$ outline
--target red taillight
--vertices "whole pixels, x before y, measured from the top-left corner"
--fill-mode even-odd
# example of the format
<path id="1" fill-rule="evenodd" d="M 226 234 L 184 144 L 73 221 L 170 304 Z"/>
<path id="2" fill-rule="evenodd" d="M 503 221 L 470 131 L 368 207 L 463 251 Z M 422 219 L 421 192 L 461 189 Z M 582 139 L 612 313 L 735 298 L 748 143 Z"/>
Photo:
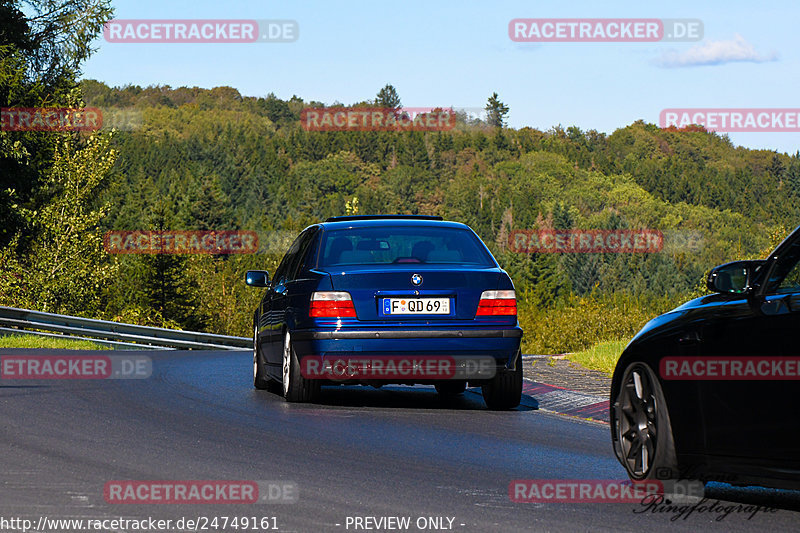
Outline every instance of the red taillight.
<path id="1" fill-rule="evenodd" d="M 481 296 L 477 311 L 476 316 L 517 316 L 517 308 L 514 290 L 491 290 L 489 291 L 484 291 Z"/>
<path id="2" fill-rule="evenodd" d="M 335 291 L 328 291 L 326 292 L 314 292 L 311 297 L 309 315 L 310 317 L 341 318 L 349 317 L 356 318 L 356 312 L 349 292 Z"/>

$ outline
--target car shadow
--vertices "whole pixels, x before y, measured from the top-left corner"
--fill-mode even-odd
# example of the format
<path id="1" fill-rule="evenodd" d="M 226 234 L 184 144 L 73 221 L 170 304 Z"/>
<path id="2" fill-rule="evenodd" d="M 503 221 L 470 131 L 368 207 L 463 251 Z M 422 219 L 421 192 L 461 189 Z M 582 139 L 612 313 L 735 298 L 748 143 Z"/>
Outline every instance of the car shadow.
<path id="1" fill-rule="evenodd" d="M 479 388 L 471 388 L 459 395 L 448 397 L 441 397 L 432 386 L 417 386 L 413 387 L 393 386 L 385 386 L 378 389 L 365 386 L 344 385 L 344 386 L 323 387 L 319 398 L 314 404 L 315 406 L 388 408 L 462 410 L 487 410 Z M 529 411 L 538 409 L 538 402 L 532 397 L 523 395 L 520 405 L 512 411 Z"/>
<path id="2" fill-rule="evenodd" d="M 765 508 L 787 510 L 800 512 L 800 490 L 774 489 L 754 486 L 742 487 L 716 482 L 709 482 L 705 488 L 705 497 L 712 501 L 718 500 L 751 506 L 759 505 Z"/>

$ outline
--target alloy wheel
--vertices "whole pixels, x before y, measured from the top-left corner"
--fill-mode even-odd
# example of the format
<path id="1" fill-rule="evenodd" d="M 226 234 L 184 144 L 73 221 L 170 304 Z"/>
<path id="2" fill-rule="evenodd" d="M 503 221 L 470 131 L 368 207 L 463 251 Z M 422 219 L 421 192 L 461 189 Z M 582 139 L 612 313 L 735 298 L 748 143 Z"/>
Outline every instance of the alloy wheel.
<path id="1" fill-rule="evenodd" d="M 655 388 L 659 384 L 653 382 L 647 369 L 642 364 L 635 364 L 628 369 L 624 377 L 616 405 L 617 433 L 624 463 L 632 478 L 645 478 L 652 466 L 657 449 L 658 435 L 658 413 L 659 407 Z"/>

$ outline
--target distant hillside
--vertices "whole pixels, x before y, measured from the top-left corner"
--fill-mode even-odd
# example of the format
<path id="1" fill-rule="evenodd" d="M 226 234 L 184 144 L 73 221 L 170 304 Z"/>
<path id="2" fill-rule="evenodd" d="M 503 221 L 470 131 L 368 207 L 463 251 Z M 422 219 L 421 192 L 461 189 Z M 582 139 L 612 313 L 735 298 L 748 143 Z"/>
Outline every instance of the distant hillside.
<path id="1" fill-rule="evenodd" d="M 592 286 L 619 288 L 620 283 L 643 278 L 636 290 L 679 291 L 694 283 L 708 266 L 730 258 L 760 253 L 768 244 L 769 230 L 800 224 L 800 157 L 733 147 L 726 137 L 699 131 L 666 131 L 639 121 L 610 135 L 560 126 L 546 132 L 528 128 L 517 130 L 460 124 L 454 130 L 434 133 L 352 132 L 307 132 L 300 127 L 300 111 L 319 102 L 243 97 L 233 88 L 108 87 L 95 81 L 84 81 L 83 90 L 87 104 L 100 107 L 134 108 L 142 113 L 142 128 L 117 134 L 119 178 L 107 193 L 114 206 L 105 224 L 116 229 L 137 229 L 162 215 L 175 229 L 300 229 L 309 223 L 345 212 L 345 202 L 357 196 L 360 213 L 432 213 L 470 224 L 514 268 L 521 264 L 519 282 L 536 282 L 527 258 L 505 251 L 504 239 L 510 230 L 542 227 L 577 228 L 649 228 L 701 233 L 702 247 L 673 250 L 680 258 L 658 253 L 650 257 L 615 257 L 563 258 L 573 288 L 581 292 Z M 589 279 L 575 279 L 588 274 L 584 263 L 598 263 Z"/>
<path id="2" fill-rule="evenodd" d="M 92 288 L 79 308 L 94 316 L 243 335 L 250 331 L 251 311 L 260 293 L 245 288 L 240 278 L 245 268 L 273 268 L 296 232 L 310 223 L 347 212 L 436 214 L 469 224 L 481 235 L 516 282 L 528 351 L 579 349 L 597 340 L 622 338 L 633 333 L 648 317 L 696 294 L 704 273 L 712 266 L 734 258 L 758 257 L 800 221 L 800 156 L 736 148 L 725 137 L 691 128 L 677 132 L 638 122 L 609 134 L 557 126 L 549 130 L 497 128 L 461 116 L 453 130 L 440 132 L 308 132 L 299 125 L 302 109 L 323 104 L 292 99 L 242 97 L 234 88 L 110 87 L 92 80 L 81 82 L 85 104 L 139 117 L 133 129 L 116 132 L 111 143 L 119 153 L 110 176 L 97 183 L 98 230 L 237 229 L 258 231 L 264 253 L 234 256 L 183 256 L 111 255 L 91 262 L 104 279 Z M 653 229 L 664 234 L 664 249 L 658 253 L 522 254 L 508 244 L 516 230 L 569 229 Z M 22 288 L 4 302 L 29 306 Z M 589 322 L 578 327 L 575 317 L 586 316 Z M 71 310 L 56 302 L 47 309 Z M 17 279 L 25 279 L 19 266 Z"/>

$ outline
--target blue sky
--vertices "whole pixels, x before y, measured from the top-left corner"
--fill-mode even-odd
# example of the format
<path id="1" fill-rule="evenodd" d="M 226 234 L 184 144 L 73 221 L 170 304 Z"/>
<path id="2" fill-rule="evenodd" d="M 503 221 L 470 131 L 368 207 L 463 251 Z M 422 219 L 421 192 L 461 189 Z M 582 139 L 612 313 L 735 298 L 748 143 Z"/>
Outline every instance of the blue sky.
<path id="1" fill-rule="evenodd" d="M 508 124 L 516 128 L 529 126 L 544 130 L 559 124 L 610 133 L 639 119 L 657 124 L 662 108 L 799 108 L 800 2 L 677 1 L 663 4 L 635 2 L 479 1 L 298 1 L 114 0 L 116 19 L 290 19 L 298 21 L 300 37 L 293 43 L 207 44 L 148 44 L 96 42 L 99 51 L 84 64 L 83 75 L 112 85 L 233 86 L 246 96 L 265 96 L 271 92 L 286 100 L 295 94 L 307 100 L 348 104 L 372 98 L 387 82 L 395 85 L 406 107 L 451 106 L 481 108 L 495 90 L 510 108 Z M 702 19 L 705 37 L 699 42 L 605 43 L 515 43 L 508 37 L 508 21 L 517 18 L 661 18 Z M 763 133 L 729 133 L 734 144 L 793 153 L 800 148 L 800 133 Z"/>

